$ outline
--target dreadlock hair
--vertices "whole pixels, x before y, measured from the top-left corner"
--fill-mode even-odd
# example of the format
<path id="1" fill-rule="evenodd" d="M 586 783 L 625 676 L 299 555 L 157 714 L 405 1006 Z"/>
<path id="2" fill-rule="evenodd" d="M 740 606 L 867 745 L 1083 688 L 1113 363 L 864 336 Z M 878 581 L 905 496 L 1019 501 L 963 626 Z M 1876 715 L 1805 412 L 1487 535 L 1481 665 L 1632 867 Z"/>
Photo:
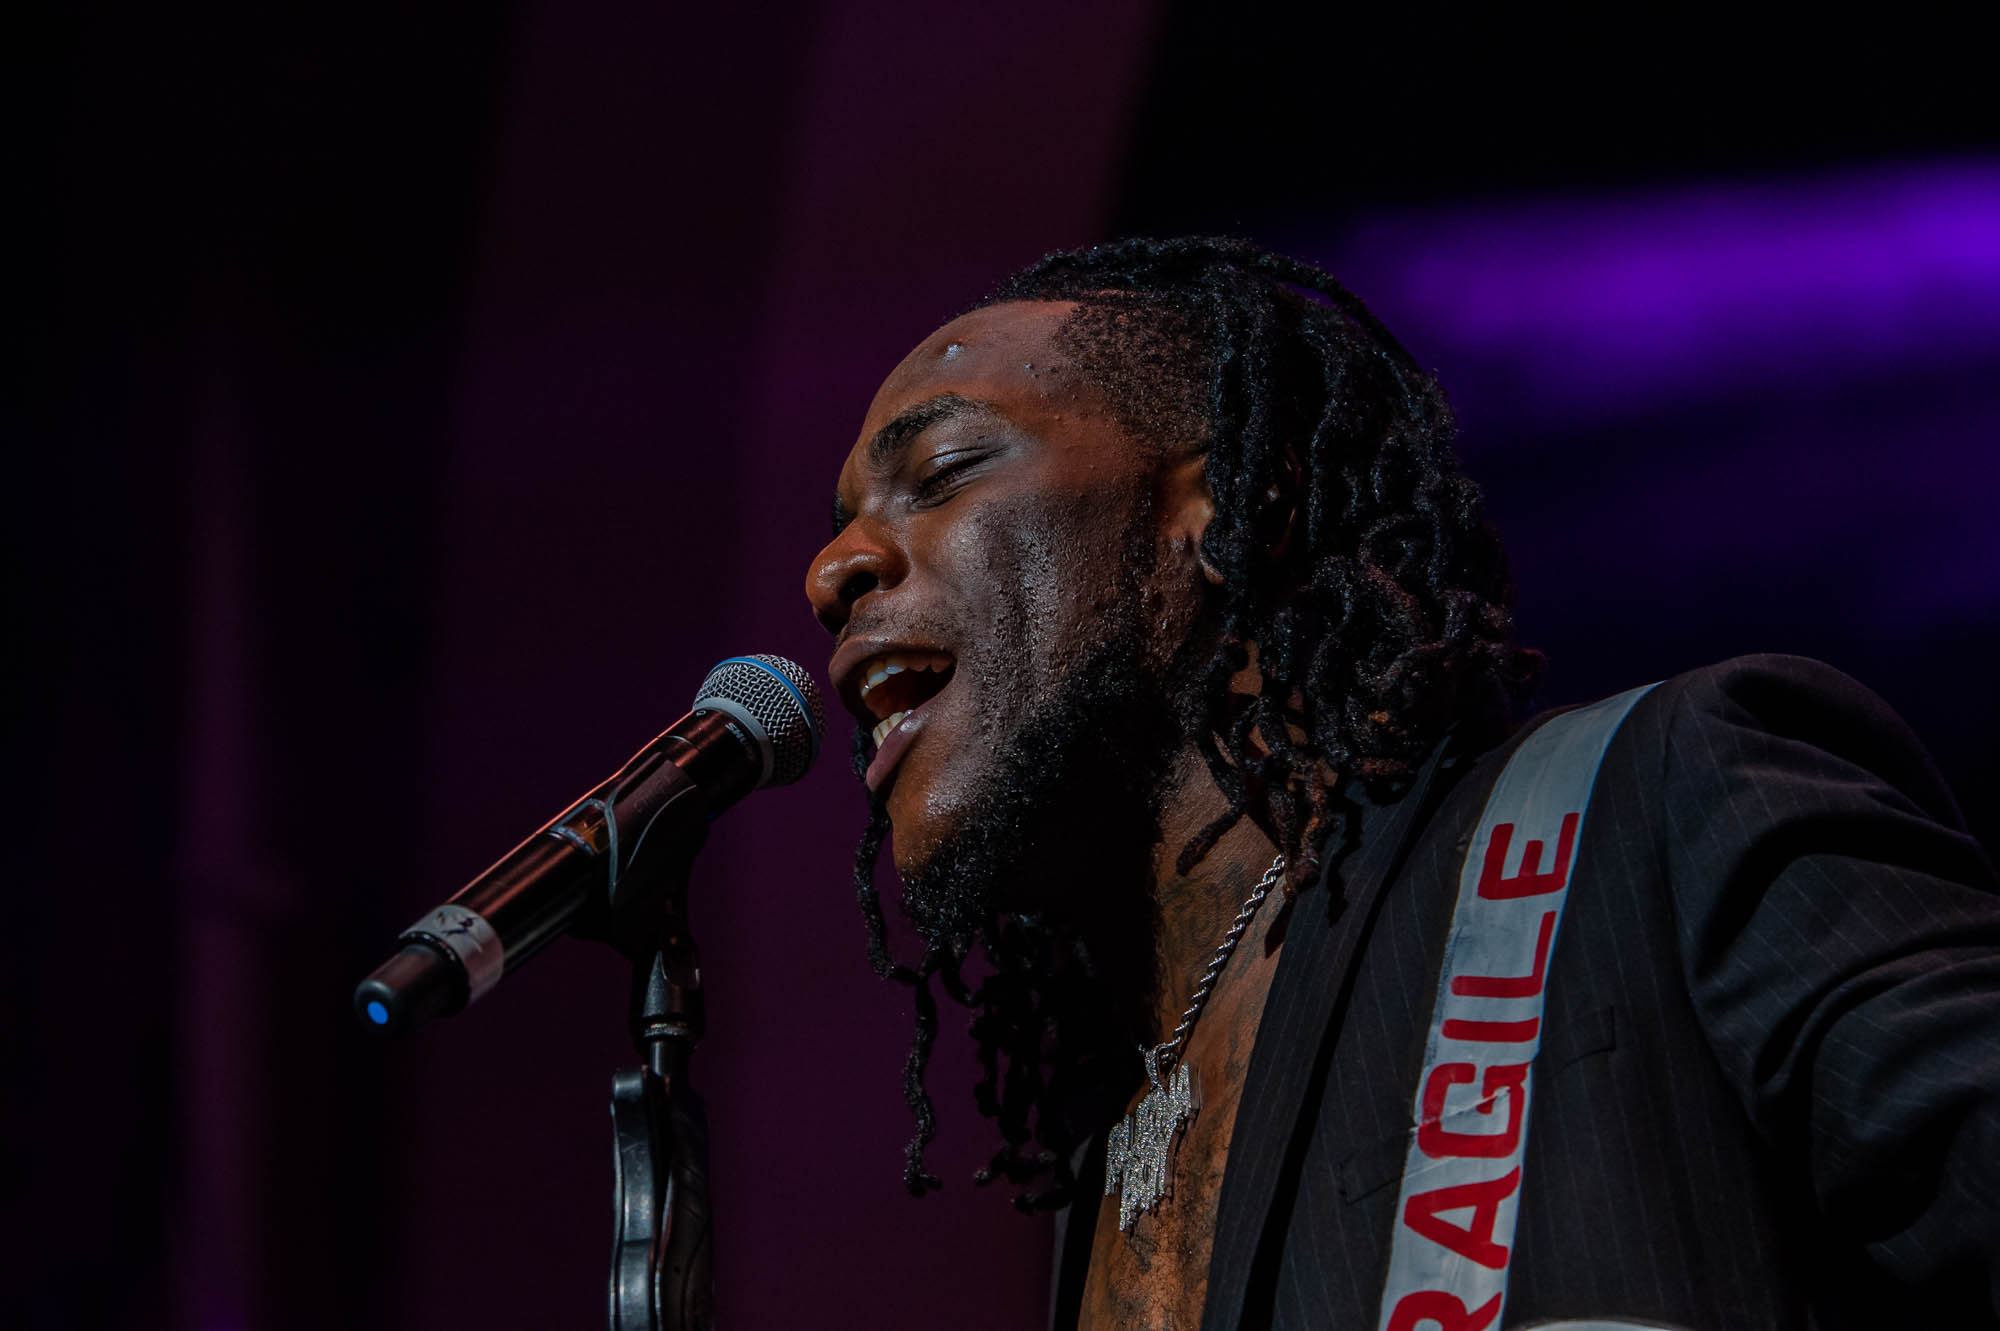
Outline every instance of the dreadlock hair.
<path id="1" fill-rule="evenodd" d="M 1179 852 L 1178 871 L 1188 873 L 1243 816 L 1257 817 L 1286 856 L 1286 900 L 1321 871 L 1321 850 L 1342 810 L 1337 783 L 1356 779 L 1377 796 L 1391 797 L 1445 733 L 1494 734 L 1536 683 L 1543 658 L 1514 642 L 1507 558 L 1451 448 L 1456 424 L 1439 388 L 1367 308 L 1324 270 L 1232 238 L 1135 239 L 1051 255 L 1012 276 L 973 308 L 1018 301 L 1075 302 L 1056 340 L 1138 443 L 1202 451 L 1215 511 L 1202 540 L 1202 559 L 1215 576 L 1209 606 L 1213 640 L 1185 719 L 1226 807 Z M 1108 1069 L 1136 1074 L 1129 1032 L 1104 1038 L 1101 1003 L 1081 1001 L 1093 971 L 1079 944 L 1038 920 L 993 920 L 984 942 L 994 972 L 970 993 L 960 976 L 963 947 L 934 946 L 916 971 L 890 961 L 872 872 L 888 822 L 877 806 L 856 857 L 856 880 L 876 972 L 916 988 L 918 1022 L 904 1083 L 918 1126 L 906 1153 L 905 1184 L 915 1194 L 937 1185 L 921 1164 L 936 1121 L 922 1080 L 937 1022 L 927 979 L 941 971 L 949 994 L 977 1011 L 972 1027 L 984 1073 L 975 1098 L 1000 1127 L 1004 1143 L 978 1181 L 1001 1176 L 1022 1185 L 1053 1173 L 1053 1187 L 1015 1197 L 1022 1210 L 1064 1204 L 1073 1186 L 1069 1149 L 1097 1126 L 1079 1106 Z M 1232 683 L 1254 659 L 1259 689 L 1246 701 Z"/>
<path id="2" fill-rule="evenodd" d="M 907 985 L 912 989 L 916 1014 L 916 1026 L 905 1068 L 905 1098 L 914 1118 L 914 1134 L 905 1149 L 904 1186 L 914 1197 L 941 1186 L 941 1182 L 923 1168 L 924 1151 L 935 1134 L 935 1111 L 923 1081 L 936 1032 L 936 1004 L 929 987 L 929 976 L 941 968 L 948 968 L 955 998 L 963 993 L 963 983 L 957 983 L 959 956 L 933 945 L 916 970 L 896 963 L 889 952 L 885 919 L 873 875 L 890 826 L 883 800 L 871 797 L 869 818 L 857 847 L 854 865 L 854 885 L 863 916 L 869 962 L 877 977 Z M 856 731 L 850 763 L 857 778 L 865 774 L 869 750 L 863 735 Z"/>
<path id="3" fill-rule="evenodd" d="M 1178 870 L 1186 874 L 1245 814 L 1261 814 L 1287 860 L 1286 899 L 1317 875 L 1333 811 L 1332 773 L 1388 790 L 1404 780 L 1449 727 L 1499 724 L 1540 676 L 1541 655 L 1515 644 L 1506 554 L 1452 448 L 1456 423 L 1439 387 L 1360 301 L 1322 269 L 1231 238 L 1136 239 L 1051 255 L 1008 279 L 976 308 L 1014 301 L 1070 301 L 1080 305 L 1057 338 L 1129 433 L 1146 443 L 1203 447 L 1215 514 L 1202 540 L 1203 559 L 1221 578 L 1214 599 L 1218 631 L 1190 728 L 1228 805 L 1180 852 Z M 1231 681 L 1254 657 L 1260 689 L 1245 707 L 1232 705 Z"/>

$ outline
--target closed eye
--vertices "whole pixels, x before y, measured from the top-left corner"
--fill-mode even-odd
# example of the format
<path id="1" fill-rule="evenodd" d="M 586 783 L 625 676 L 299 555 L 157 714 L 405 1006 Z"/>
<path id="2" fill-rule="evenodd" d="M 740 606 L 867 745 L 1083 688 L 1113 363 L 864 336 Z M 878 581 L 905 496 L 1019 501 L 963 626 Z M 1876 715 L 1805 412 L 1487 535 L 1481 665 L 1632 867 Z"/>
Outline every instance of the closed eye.
<path id="1" fill-rule="evenodd" d="M 932 460 L 937 464 L 915 481 L 911 489 L 912 498 L 920 504 L 935 504 L 947 498 L 968 479 L 972 470 L 990 458 L 991 454 L 982 452 L 965 452 L 954 454 L 943 454 Z"/>

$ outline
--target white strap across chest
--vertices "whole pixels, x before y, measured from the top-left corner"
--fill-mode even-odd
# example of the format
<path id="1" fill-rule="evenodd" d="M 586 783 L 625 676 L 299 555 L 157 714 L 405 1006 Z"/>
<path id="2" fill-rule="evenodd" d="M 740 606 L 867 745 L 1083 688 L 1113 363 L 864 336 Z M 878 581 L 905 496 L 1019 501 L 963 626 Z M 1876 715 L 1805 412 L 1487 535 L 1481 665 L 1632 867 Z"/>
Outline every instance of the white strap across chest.
<path id="1" fill-rule="evenodd" d="M 1512 1253 L 1531 1103 L 1531 1064 L 1539 1048 L 1549 966 L 1590 795 L 1611 737 L 1649 685 L 1553 718 L 1523 740 L 1494 784 L 1468 849 L 1441 969 L 1413 1114 L 1378 1331 L 1483 1331 L 1500 1323 Z"/>

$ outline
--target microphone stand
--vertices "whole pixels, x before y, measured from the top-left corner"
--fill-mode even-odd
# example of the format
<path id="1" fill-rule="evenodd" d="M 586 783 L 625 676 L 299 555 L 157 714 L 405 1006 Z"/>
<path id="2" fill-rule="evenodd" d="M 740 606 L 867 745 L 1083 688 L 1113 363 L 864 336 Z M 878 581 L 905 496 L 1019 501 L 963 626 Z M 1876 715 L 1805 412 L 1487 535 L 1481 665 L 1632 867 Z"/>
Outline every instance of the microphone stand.
<path id="1" fill-rule="evenodd" d="M 627 1021 L 641 1064 L 613 1073 L 611 1102 L 614 1154 L 614 1227 L 607 1306 L 609 1331 L 712 1331 L 714 1320 L 707 1118 L 703 1102 L 688 1083 L 688 1064 L 705 1027 L 698 955 L 686 922 L 688 877 L 695 853 L 706 839 L 709 810 L 693 778 L 663 755 L 641 771 L 624 773 L 552 825 L 560 837 L 606 860 L 606 894 L 571 925 L 572 935 L 608 942 L 633 964 Z"/>
<path id="2" fill-rule="evenodd" d="M 689 715 L 403 936 L 403 948 L 357 987 L 354 1002 L 361 1020 L 389 1033 L 461 1008 L 561 933 L 609 943 L 633 964 L 628 1023 L 641 1065 L 614 1073 L 611 1100 L 614 1152 L 614 1231 L 606 1313 L 611 1331 L 712 1331 L 714 1321 L 707 1115 L 687 1079 L 692 1052 L 705 1030 L 698 956 L 685 920 L 689 869 L 714 816 L 761 783 L 794 781 L 816 753 L 823 716 L 816 691 L 799 667 L 775 658 L 730 658 L 712 672 Z M 733 671 L 762 681 L 735 694 L 725 676 Z M 774 748 L 766 726 L 777 719 L 785 753 Z"/>
<path id="3" fill-rule="evenodd" d="M 635 952 L 629 1022 L 642 1065 L 617 1071 L 612 1080 L 611 1111 L 614 1141 L 614 1229 L 608 1303 L 610 1331 L 710 1331 L 714 1322 L 707 1122 L 704 1103 L 688 1084 L 689 1058 L 705 1027 L 697 951 L 685 923 L 685 875 L 678 875 L 668 895 L 656 950 Z"/>

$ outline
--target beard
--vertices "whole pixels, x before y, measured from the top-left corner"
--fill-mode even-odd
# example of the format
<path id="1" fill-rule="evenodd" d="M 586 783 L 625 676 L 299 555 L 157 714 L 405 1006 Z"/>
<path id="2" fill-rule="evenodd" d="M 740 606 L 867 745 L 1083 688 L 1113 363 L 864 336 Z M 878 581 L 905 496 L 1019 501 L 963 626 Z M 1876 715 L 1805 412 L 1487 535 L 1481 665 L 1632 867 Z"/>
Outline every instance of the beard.
<path id="1" fill-rule="evenodd" d="M 920 1162 L 934 1122 L 921 1081 L 936 1023 L 927 977 L 941 970 L 948 994 L 976 1013 L 971 1029 L 986 1074 L 974 1094 L 981 1113 L 1001 1122 L 1005 1143 L 978 1181 L 1052 1182 L 1048 1190 L 1017 1195 L 1016 1204 L 1031 1211 L 1067 1201 L 1076 1183 L 1067 1163 L 1074 1145 L 1118 1116 L 1140 1071 L 1133 1036 L 1147 1029 L 1155 982 L 1153 869 L 1167 782 L 1199 721 L 1192 706 L 1215 643 L 1196 631 L 1160 664 L 1160 606 L 1145 594 L 1140 572 L 1156 558 L 1149 521 L 1125 532 L 1116 584 L 1092 606 L 1093 645 L 1061 651 L 1037 639 L 1036 625 L 1066 622 L 1043 598 L 1064 579 L 1057 551 L 994 543 L 993 565 L 1011 574 L 1015 595 L 972 641 L 957 670 L 983 702 L 976 743 L 989 758 L 952 800 L 948 831 L 916 862 L 901 866 L 903 913 L 930 948 L 918 969 L 896 966 L 888 956 L 873 872 L 889 819 L 880 797 L 857 851 L 856 878 L 877 972 L 912 984 L 918 990 L 918 1029 L 904 1083 L 919 1124 L 906 1161 L 906 1185 L 926 1181 Z M 991 973 L 969 991 L 958 967 L 977 945 Z M 864 770 L 867 749 L 857 735 L 856 772 Z"/>
<path id="2" fill-rule="evenodd" d="M 1079 609 L 1077 597 L 1078 544 L 1063 537 L 1103 522 L 1097 495 L 1038 510 L 990 533 L 990 566 L 1001 593 L 991 616 L 976 633 L 944 633 L 967 645 L 957 667 L 979 702 L 978 749 L 989 756 L 968 783 L 952 793 L 947 831 L 914 863 L 902 864 L 902 912 L 928 944 L 962 958 L 975 943 L 991 948 L 1002 920 L 1022 919 L 1031 930 L 1069 936 L 1088 953 L 1121 952 L 1152 936 L 1154 850 L 1161 838 L 1161 804 L 1174 761 L 1186 752 L 1213 646 L 1211 625 L 1181 621 L 1182 640 L 1168 647 L 1159 638 L 1172 620 L 1156 587 L 1159 524 L 1150 495 L 1132 496 L 1115 542 L 1111 566 Z M 1142 992 L 1149 977 L 1121 959 L 1114 966 Z M 1087 642 L 1074 641 L 1074 627 L 1093 625 Z"/>
<path id="3" fill-rule="evenodd" d="M 990 760 L 956 812 L 953 831 L 904 875 L 903 911 L 926 941 L 962 955 L 974 942 L 989 942 L 1002 915 L 1051 916 L 1088 936 L 1096 919 L 1120 919 L 1128 933 L 1149 909 L 1154 847 L 1160 839 L 1160 794 L 1172 758 L 1182 741 L 1171 689 L 1142 671 L 1138 646 L 1122 633 L 1091 651 L 1030 709 L 1013 733 L 991 739 Z"/>
<path id="4" fill-rule="evenodd" d="M 1152 887 L 1162 788 L 1182 735 L 1169 690 L 1134 666 L 1139 654 L 1126 642 L 1107 642 L 1089 655 L 994 753 L 953 832 L 903 878 L 902 912 L 936 955 L 963 960 L 975 946 L 982 951 L 989 978 L 955 997 L 975 1012 L 971 1030 L 987 1073 L 974 1095 L 982 1113 L 999 1120 L 1009 1140 L 977 1178 L 1031 1185 L 1053 1170 L 1047 1191 L 1024 1190 L 1015 1203 L 1028 1211 L 1067 1202 L 1075 1185 L 1067 1162 L 1074 1145 L 1118 1117 L 1137 1074 L 1135 1034 L 1145 1030 L 1158 979 L 1152 946 L 1158 909 Z M 946 967 L 948 980 L 959 984 L 955 961 Z"/>

